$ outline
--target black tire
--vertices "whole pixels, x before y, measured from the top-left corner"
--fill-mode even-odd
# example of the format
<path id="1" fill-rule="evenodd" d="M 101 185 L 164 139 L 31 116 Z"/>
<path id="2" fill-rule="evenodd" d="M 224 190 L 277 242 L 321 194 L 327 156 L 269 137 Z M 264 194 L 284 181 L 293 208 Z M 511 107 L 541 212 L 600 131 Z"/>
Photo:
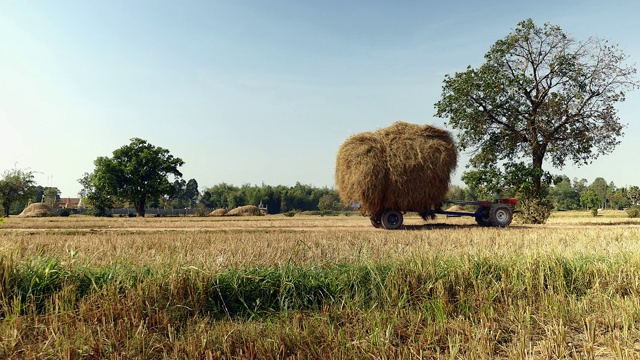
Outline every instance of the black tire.
<path id="1" fill-rule="evenodd" d="M 513 211 L 509 206 L 501 204 L 496 204 L 498 205 L 493 205 L 490 209 L 490 220 L 492 225 L 498 227 L 505 227 L 509 225 L 512 221 L 513 215 Z"/>
<path id="2" fill-rule="evenodd" d="M 490 207 L 480 206 L 475 213 L 475 219 L 478 225 L 486 227 L 487 226 L 491 226 L 492 224 L 490 216 Z"/>
<path id="3" fill-rule="evenodd" d="M 371 224 L 376 228 L 380 228 L 382 227 L 382 223 L 381 222 L 380 217 L 376 217 L 372 216 L 373 217 L 370 217 Z"/>
<path id="4" fill-rule="evenodd" d="M 388 230 L 393 230 L 397 229 L 401 227 L 403 222 L 403 215 L 397 210 L 391 209 L 384 211 L 381 217 L 381 223 L 384 228 Z"/>

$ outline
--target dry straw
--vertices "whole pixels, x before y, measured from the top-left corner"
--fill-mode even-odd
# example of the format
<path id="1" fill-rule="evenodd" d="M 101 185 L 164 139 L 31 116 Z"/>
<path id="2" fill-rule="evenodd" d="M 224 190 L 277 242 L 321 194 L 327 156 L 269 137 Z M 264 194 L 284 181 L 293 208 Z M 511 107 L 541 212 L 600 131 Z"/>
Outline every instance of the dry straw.
<path id="1" fill-rule="evenodd" d="M 420 212 L 439 206 L 442 202 L 450 184 L 450 176 L 457 163 L 457 151 L 453 139 L 448 131 L 428 125 L 419 125 L 402 122 L 396 122 L 390 126 L 373 132 L 368 132 L 352 135 L 341 146 L 338 152 L 336 167 L 336 183 L 342 201 L 346 203 L 353 201 L 360 202 L 362 212 L 369 215 L 376 214 L 385 209 Z"/>
<path id="2" fill-rule="evenodd" d="M 214 210 L 209 213 L 209 216 L 222 216 L 226 214 L 227 214 L 227 210 L 223 208 L 219 208 L 219 209 Z"/>
<path id="3" fill-rule="evenodd" d="M 459 205 L 454 205 L 445 210 L 447 211 L 456 212 L 466 212 L 467 210 L 463 207 Z"/>
<path id="4" fill-rule="evenodd" d="M 23 210 L 18 216 L 21 217 L 41 217 L 56 216 L 57 214 L 50 206 L 44 203 L 32 203 Z"/>
<path id="5" fill-rule="evenodd" d="M 229 211 L 226 215 L 234 216 L 233 215 L 245 216 L 262 215 L 261 211 L 257 206 L 253 205 L 247 205 L 245 206 L 241 206 L 233 209 Z"/>

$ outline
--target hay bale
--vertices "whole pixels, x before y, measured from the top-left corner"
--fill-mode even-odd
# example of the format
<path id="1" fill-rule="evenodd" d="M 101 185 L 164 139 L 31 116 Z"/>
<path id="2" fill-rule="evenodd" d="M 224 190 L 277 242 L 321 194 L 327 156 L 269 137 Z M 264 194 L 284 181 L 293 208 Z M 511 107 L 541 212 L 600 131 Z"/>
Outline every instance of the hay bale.
<path id="1" fill-rule="evenodd" d="M 463 207 L 459 205 L 454 205 L 450 207 L 445 211 L 456 212 L 467 212 L 467 210 Z"/>
<path id="2" fill-rule="evenodd" d="M 376 131 L 357 134 L 350 137 L 342 144 L 338 152 L 336 166 L 336 184 L 342 201 L 346 203 L 353 201 L 360 202 L 362 212 L 369 215 L 375 214 L 385 209 L 420 212 L 441 205 L 449 186 L 451 173 L 457 165 L 457 151 L 452 136 L 445 130 L 427 125 L 419 125 L 402 122 L 396 122 L 390 126 Z"/>
<path id="3" fill-rule="evenodd" d="M 253 205 L 247 205 L 245 206 L 241 206 L 233 209 L 229 211 L 226 215 L 234 216 L 247 216 L 264 215 L 261 211 L 257 206 Z"/>
<path id="4" fill-rule="evenodd" d="M 361 202 L 361 207 L 376 209 L 384 207 L 385 190 L 384 186 L 380 186 L 380 182 L 388 177 L 384 159 L 386 155 L 386 148 L 382 139 L 374 133 L 366 132 L 350 136 L 341 146 L 337 156 L 337 162 L 335 178 L 341 200 L 346 204 L 355 201 Z"/>
<path id="5" fill-rule="evenodd" d="M 227 214 L 227 210 L 223 208 L 219 208 L 219 209 L 214 210 L 210 212 L 208 216 L 223 216 Z"/>
<path id="6" fill-rule="evenodd" d="M 48 205 L 44 203 L 32 203 L 23 210 L 17 217 L 42 217 L 57 216 L 57 213 Z"/>

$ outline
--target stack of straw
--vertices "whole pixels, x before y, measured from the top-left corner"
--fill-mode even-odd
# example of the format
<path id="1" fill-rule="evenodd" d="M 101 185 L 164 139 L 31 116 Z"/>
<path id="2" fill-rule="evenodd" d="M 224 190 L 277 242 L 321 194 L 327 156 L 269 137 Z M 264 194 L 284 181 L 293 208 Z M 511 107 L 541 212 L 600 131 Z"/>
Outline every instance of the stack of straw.
<path id="1" fill-rule="evenodd" d="M 457 150 L 450 133 L 445 130 L 427 125 L 419 125 L 402 122 L 396 122 L 390 126 L 376 131 L 356 134 L 348 138 L 341 146 L 338 152 L 336 166 L 336 183 L 342 202 L 358 201 L 361 205 L 361 211 L 365 214 L 374 215 L 386 209 L 421 212 L 441 205 L 450 184 L 450 177 L 457 164 Z"/>

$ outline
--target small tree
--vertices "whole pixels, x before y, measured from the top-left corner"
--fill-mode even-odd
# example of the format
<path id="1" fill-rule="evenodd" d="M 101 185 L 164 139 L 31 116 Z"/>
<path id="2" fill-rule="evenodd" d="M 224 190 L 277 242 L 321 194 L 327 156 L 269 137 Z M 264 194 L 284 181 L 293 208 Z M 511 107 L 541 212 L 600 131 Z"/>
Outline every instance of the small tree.
<path id="1" fill-rule="evenodd" d="M 638 205 L 638 200 L 640 197 L 640 187 L 636 186 L 630 186 L 627 193 L 628 197 L 631 199 L 632 203 L 634 206 Z"/>
<path id="2" fill-rule="evenodd" d="M 45 187 L 43 190 L 43 195 L 44 203 L 52 207 L 60 200 L 60 196 L 61 194 L 60 190 L 56 187 Z"/>
<path id="3" fill-rule="evenodd" d="M 598 215 L 598 207 L 601 201 L 601 200 L 597 193 L 591 190 L 587 190 L 581 195 L 580 200 L 581 205 L 591 210 L 591 212 L 594 217 Z"/>
<path id="4" fill-rule="evenodd" d="M 579 208 L 580 200 L 580 195 L 578 191 L 571 185 L 571 180 L 566 176 L 561 176 L 554 184 L 555 186 L 550 189 L 550 196 L 553 202 L 554 208 L 557 210 L 574 210 Z"/>
<path id="5" fill-rule="evenodd" d="M 583 192 L 587 190 L 588 186 L 588 181 L 585 179 L 584 178 L 579 180 L 576 178 L 575 179 L 574 177 L 572 186 L 578 194 L 582 194 Z"/>
<path id="6" fill-rule="evenodd" d="M 618 189 L 610 195 L 610 202 L 611 208 L 617 210 L 621 210 L 631 205 L 631 201 L 629 199 L 626 195 L 626 190 L 623 188 L 619 189 Z"/>
<path id="7" fill-rule="evenodd" d="M 198 200 L 200 194 L 197 181 L 194 179 L 190 179 L 186 184 L 184 190 L 183 195 L 182 193 L 183 198 L 190 208 L 194 208 Z"/>
<path id="8" fill-rule="evenodd" d="M 598 207 L 603 209 L 607 207 L 607 203 L 609 198 L 609 186 L 604 178 L 598 176 L 593 182 L 593 183 L 588 186 L 588 190 L 592 191 L 597 195 L 600 200 L 600 204 L 598 204 Z"/>
<path id="9" fill-rule="evenodd" d="M 93 183 L 93 173 L 85 173 L 82 178 L 78 179 L 78 181 L 82 186 L 82 188 L 78 195 L 82 198 L 85 206 L 90 206 L 88 213 L 95 216 L 110 216 L 110 210 L 113 206 L 115 201 L 114 197 L 107 194 L 103 191 L 95 187 Z"/>
<path id="10" fill-rule="evenodd" d="M 337 211 L 344 210 L 344 206 L 340 200 L 339 196 L 335 193 L 331 192 L 324 195 L 319 199 L 318 204 L 318 209 L 322 211 Z"/>
<path id="11" fill-rule="evenodd" d="M 465 189 L 460 186 L 456 185 L 451 185 L 448 190 L 446 195 L 445 198 L 449 200 L 461 200 L 459 201 L 465 200 Z"/>
<path id="12" fill-rule="evenodd" d="M 0 182 L 0 202 L 2 205 L 4 217 L 8 217 L 11 205 L 15 203 L 25 203 L 35 196 L 37 190 L 33 176 L 33 172 L 19 169 L 14 169 L 5 172 Z"/>

